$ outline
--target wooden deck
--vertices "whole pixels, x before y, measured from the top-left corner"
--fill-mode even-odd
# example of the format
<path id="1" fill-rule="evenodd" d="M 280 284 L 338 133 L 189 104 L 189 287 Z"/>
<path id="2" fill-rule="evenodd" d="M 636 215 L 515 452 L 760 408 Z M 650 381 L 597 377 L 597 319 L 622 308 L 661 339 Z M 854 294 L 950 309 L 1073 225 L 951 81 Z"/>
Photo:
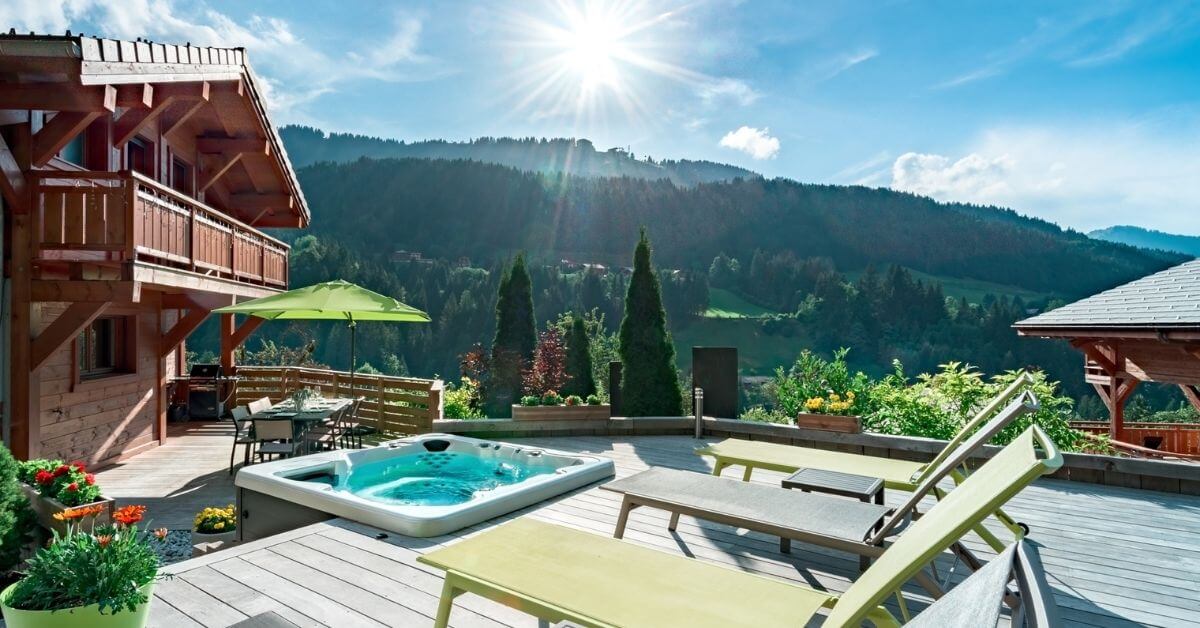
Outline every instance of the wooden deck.
<path id="1" fill-rule="evenodd" d="M 271 610 L 301 626 L 430 626 L 442 584 L 438 572 L 416 562 L 417 555 L 515 516 L 529 516 L 608 535 L 616 523 L 619 496 L 593 487 L 445 537 L 418 539 L 392 535 L 379 539 L 381 531 L 344 520 L 334 520 L 174 565 L 167 570 L 176 577 L 157 586 L 152 626 L 225 626 Z M 1200 608 L 1200 498 L 1044 479 L 1011 501 L 1006 510 L 1031 526 L 1068 626 L 1195 626 Z M 835 591 L 843 591 L 856 571 L 856 557 L 795 543 L 792 556 L 780 555 L 776 538 L 683 518 L 676 533 L 667 532 L 667 514 L 640 508 L 630 516 L 627 541 Z M 228 477 L 213 473 L 228 463 L 228 435 L 214 436 L 214 428 L 202 428 L 101 475 L 107 493 L 148 502 L 155 520 L 164 521 L 207 504 L 230 500 Z M 683 436 L 619 437 L 596 436 L 520 439 L 539 446 L 606 455 L 616 461 L 618 478 L 656 465 L 709 472 L 710 462 L 691 453 L 698 441 Z M 533 618 L 467 594 L 457 602 L 451 624 L 466 627 L 534 626 Z M 913 610 L 925 606 L 921 590 L 907 591 Z M 777 483 L 782 475 L 756 472 L 755 481 Z M 156 480 L 150 468 L 157 464 L 174 480 Z M 987 555 L 978 539 L 968 538 L 971 548 Z M 189 468 L 200 480 L 186 480 Z M 900 494 L 889 492 L 889 501 L 898 501 Z"/>

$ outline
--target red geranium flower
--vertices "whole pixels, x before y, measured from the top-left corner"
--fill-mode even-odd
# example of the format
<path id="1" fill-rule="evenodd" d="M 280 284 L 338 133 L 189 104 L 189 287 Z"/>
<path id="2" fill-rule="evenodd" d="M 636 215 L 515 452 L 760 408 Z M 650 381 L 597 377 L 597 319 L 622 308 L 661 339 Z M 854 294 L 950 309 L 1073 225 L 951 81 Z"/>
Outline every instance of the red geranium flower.
<path id="1" fill-rule="evenodd" d="M 39 484 L 47 484 L 53 481 L 55 477 L 51 472 L 44 470 L 39 470 L 35 476 L 35 482 Z"/>
<path id="2" fill-rule="evenodd" d="M 113 519 L 119 523 L 125 525 L 131 525 L 141 521 L 147 507 L 140 505 L 130 505 L 118 509 L 113 515 Z"/>
<path id="3" fill-rule="evenodd" d="M 95 484 L 95 475 L 90 473 L 85 476 L 85 480 L 86 484 L 90 486 Z"/>
<path id="4" fill-rule="evenodd" d="M 67 464 L 63 464 L 56 468 L 52 475 L 55 477 L 59 477 L 69 472 L 70 472 L 70 468 Z"/>
<path id="5" fill-rule="evenodd" d="M 84 472 L 86 469 L 84 463 L 78 461 L 71 463 L 71 467 L 80 472 Z"/>
<path id="6" fill-rule="evenodd" d="M 78 490 L 78 484 L 74 482 L 73 482 L 69 484 L 66 487 L 69 492 L 74 492 Z"/>

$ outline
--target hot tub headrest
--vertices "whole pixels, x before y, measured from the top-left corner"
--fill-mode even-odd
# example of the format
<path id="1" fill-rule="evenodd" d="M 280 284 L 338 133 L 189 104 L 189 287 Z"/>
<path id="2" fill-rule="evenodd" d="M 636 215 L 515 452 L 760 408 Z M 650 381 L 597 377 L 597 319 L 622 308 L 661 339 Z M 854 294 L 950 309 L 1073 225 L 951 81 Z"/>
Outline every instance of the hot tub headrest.
<path id="1" fill-rule="evenodd" d="M 422 444 L 427 451 L 432 452 L 441 452 L 446 450 L 450 446 L 451 442 L 443 439 L 432 439 L 423 441 Z"/>

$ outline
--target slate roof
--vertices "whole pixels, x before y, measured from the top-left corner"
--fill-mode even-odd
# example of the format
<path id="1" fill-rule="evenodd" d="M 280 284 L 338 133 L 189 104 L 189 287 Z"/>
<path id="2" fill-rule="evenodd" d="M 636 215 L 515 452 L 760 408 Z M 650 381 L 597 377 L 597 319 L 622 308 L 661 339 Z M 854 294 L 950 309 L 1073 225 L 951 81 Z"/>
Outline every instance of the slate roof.
<path id="1" fill-rule="evenodd" d="M 1200 260 L 1193 260 L 1016 323 L 1018 329 L 1040 328 L 1163 328 L 1200 327 Z"/>

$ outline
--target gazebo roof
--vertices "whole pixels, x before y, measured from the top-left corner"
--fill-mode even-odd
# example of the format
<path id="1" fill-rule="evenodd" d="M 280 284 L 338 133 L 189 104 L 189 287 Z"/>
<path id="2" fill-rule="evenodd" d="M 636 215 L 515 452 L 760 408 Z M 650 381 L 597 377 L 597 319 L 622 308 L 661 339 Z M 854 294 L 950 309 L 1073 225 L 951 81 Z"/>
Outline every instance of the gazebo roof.
<path id="1" fill-rule="evenodd" d="M 1015 323 L 1017 330 L 1033 332 L 1048 329 L 1167 329 L 1200 328 L 1200 260 L 1193 260 L 1094 295 L 1067 305 Z"/>

